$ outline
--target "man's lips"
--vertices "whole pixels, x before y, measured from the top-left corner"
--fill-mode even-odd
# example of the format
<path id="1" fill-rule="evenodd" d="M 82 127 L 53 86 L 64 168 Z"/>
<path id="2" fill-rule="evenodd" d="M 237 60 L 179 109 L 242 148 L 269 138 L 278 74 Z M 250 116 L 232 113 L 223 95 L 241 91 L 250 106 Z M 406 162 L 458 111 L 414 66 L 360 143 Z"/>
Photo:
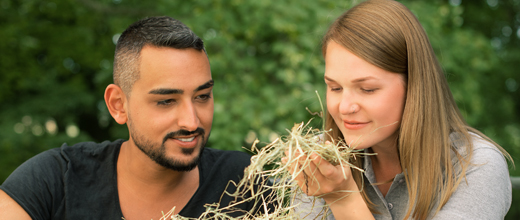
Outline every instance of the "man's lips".
<path id="1" fill-rule="evenodd" d="M 183 142 L 190 142 L 194 140 L 195 138 L 195 136 L 191 136 L 193 137 L 183 137 L 173 138 Z"/>
<path id="2" fill-rule="evenodd" d="M 201 135 L 193 135 L 189 136 L 181 136 L 169 138 L 172 140 L 178 145 L 181 147 L 186 148 L 191 148 L 196 147 L 199 139 L 198 137 Z"/>
<path id="3" fill-rule="evenodd" d="M 168 133 L 164 138 L 163 143 L 167 142 L 168 141 L 172 141 L 178 146 L 182 148 L 194 148 L 198 146 L 199 142 L 203 142 L 203 138 L 205 133 L 203 128 L 198 127 L 198 128 L 193 131 L 189 131 L 187 130 L 181 129 L 177 131 Z"/>

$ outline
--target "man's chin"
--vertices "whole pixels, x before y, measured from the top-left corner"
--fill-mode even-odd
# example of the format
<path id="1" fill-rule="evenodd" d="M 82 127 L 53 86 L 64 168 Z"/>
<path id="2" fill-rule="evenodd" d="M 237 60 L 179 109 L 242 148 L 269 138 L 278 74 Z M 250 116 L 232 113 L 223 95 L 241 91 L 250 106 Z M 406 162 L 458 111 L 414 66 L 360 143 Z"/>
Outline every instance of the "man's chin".
<path id="1" fill-rule="evenodd" d="M 190 156 L 194 154 L 196 153 L 194 152 L 198 149 L 196 148 L 181 148 L 181 151 L 184 156 Z"/>
<path id="2" fill-rule="evenodd" d="M 197 167 L 200 161 L 200 157 L 197 156 L 190 161 L 184 162 L 186 161 L 182 161 L 170 159 L 161 159 L 157 158 L 156 157 L 155 162 L 164 167 L 175 171 L 184 172 L 190 171 Z"/>
<path id="3" fill-rule="evenodd" d="M 203 135 L 201 135 L 197 145 L 193 147 L 186 147 L 176 146 L 175 142 L 171 143 L 165 143 L 170 141 L 166 138 L 160 148 L 160 152 L 152 156 L 149 154 L 150 158 L 151 158 L 158 164 L 164 167 L 175 171 L 186 172 L 190 171 L 197 167 L 200 162 L 200 158 L 202 153 L 205 146 L 206 141 Z M 168 153 L 168 148 L 170 148 L 166 146 L 171 144 L 174 144 L 169 147 L 176 148 L 176 153 Z"/>
<path id="4" fill-rule="evenodd" d="M 187 172 L 192 170 L 199 165 L 200 161 L 200 159 L 203 149 L 203 147 L 199 148 L 184 148 L 182 149 L 182 153 L 181 158 L 170 158 L 168 159 L 162 158 L 158 160 L 154 160 L 159 164 L 162 165 L 162 166 L 175 171 Z M 189 158 L 184 158 L 187 157 Z"/>

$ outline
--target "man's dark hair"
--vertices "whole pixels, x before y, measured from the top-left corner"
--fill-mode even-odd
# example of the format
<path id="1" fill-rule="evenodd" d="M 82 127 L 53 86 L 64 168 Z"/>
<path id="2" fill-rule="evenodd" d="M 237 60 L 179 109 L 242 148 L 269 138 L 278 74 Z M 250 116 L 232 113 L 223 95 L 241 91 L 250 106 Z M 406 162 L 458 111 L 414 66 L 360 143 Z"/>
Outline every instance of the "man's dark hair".
<path id="1" fill-rule="evenodd" d="M 152 17 L 143 19 L 132 24 L 123 32 L 119 38 L 116 46 L 114 62 L 113 79 L 115 84 L 122 88 L 125 94 L 128 96 L 135 81 L 139 79 L 139 63 L 140 53 L 143 47 L 147 45 L 158 47 L 168 47 L 178 49 L 192 48 L 201 51 L 205 51 L 203 42 L 193 31 L 180 21 L 166 16 Z"/>

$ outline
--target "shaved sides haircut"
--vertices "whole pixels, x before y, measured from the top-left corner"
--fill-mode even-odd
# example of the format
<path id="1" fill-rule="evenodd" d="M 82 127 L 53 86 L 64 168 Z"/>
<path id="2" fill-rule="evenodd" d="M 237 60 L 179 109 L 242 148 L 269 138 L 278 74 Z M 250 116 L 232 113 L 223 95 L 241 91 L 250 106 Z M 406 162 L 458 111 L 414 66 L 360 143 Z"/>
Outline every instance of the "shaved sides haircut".
<path id="1" fill-rule="evenodd" d="M 170 17 L 164 16 L 158 17 L 151 17 L 143 19 L 131 25 L 122 33 L 117 42 L 115 53 L 113 76 L 114 83 L 120 87 L 127 96 L 129 96 L 133 85 L 139 78 L 139 73 L 140 53 L 143 47 L 147 45 L 158 47 L 166 47 L 178 49 L 183 49 L 192 48 L 197 50 L 206 52 L 203 41 L 189 28 L 181 22 Z"/>

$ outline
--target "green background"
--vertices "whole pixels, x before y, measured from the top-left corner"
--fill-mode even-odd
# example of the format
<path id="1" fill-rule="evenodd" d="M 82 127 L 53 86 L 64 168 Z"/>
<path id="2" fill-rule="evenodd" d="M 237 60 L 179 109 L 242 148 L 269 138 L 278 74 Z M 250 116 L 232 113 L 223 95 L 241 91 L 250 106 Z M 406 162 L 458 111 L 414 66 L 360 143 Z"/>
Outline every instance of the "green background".
<path id="1" fill-rule="evenodd" d="M 194 30 L 205 42 L 210 59 L 215 86 L 215 114 L 210 147 L 233 150 L 248 149 L 255 138 L 266 143 L 283 134 L 296 123 L 309 120 L 312 116 L 306 109 L 321 111 L 315 91 L 325 94 L 323 79 L 324 64 L 320 48 L 321 37 L 332 21 L 357 1 L 317 0 L 195 0 L 191 1 L 171 0 L 146 1 L 130 0 L 0 0 L 0 183 L 24 161 L 42 151 L 60 146 L 64 142 L 72 144 L 82 141 L 102 141 L 129 137 L 126 127 L 115 123 L 109 114 L 103 100 L 104 89 L 111 81 L 114 41 L 129 24 L 148 16 L 167 15 L 181 20 Z M 468 123 L 483 132 L 503 146 L 518 161 L 520 155 L 520 77 L 518 73 L 520 56 L 520 0 L 432 0 L 428 1 L 401 1 L 416 14 L 426 30 L 444 69 L 456 100 Z M 506 219 L 520 219 L 520 190 L 514 189 L 513 204 Z M 520 176 L 520 170 L 514 170 L 511 165 L 511 176 Z M 316 120 L 313 126 L 319 126 L 322 121 Z"/>

